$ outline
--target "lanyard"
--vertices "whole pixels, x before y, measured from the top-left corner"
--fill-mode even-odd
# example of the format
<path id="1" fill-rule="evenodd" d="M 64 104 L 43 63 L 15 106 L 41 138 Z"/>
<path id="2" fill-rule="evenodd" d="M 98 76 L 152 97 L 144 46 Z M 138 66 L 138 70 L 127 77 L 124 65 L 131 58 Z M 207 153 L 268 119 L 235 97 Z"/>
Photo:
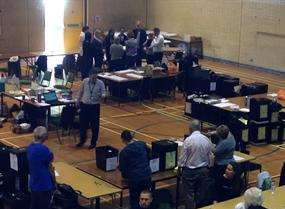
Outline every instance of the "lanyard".
<path id="1" fill-rule="evenodd" d="M 94 84 L 92 88 L 91 87 L 91 81 L 89 81 L 89 88 L 90 94 L 90 98 L 92 98 L 92 95 L 95 88 L 96 83 Z"/>

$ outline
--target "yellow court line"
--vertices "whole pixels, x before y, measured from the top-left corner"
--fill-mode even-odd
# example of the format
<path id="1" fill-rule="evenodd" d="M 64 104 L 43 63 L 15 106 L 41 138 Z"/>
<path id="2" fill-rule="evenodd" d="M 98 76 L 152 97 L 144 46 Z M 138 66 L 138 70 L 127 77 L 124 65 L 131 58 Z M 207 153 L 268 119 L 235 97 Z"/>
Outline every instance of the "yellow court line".
<path id="1" fill-rule="evenodd" d="M 226 67 L 214 65 L 208 63 L 207 65 L 207 63 L 203 63 L 202 66 L 209 67 L 209 68 L 218 69 L 224 72 L 229 72 L 228 68 Z M 248 71 L 251 69 L 242 68 L 240 68 L 238 69 L 242 71 L 235 71 L 234 73 L 242 75 L 247 77 L 250 76 L 251 76 L 251 72 L 246 72 L 244 71 Z M 277 78 L 268 78 L 268 81 L 273 82 L 278 82 Z M 265 76 L 266 77 L 268 76 L 257 75 L 257 77 L 255 78 L 262 79 L 264 80 Z M 262 71 L 254 70 L 257 72 L 261 72 Z M 266 74 L 271 74 L 269 73 L 263 72 Z M 229 70 L 232 71 L 234 70 Z"/>
<path id="2" fill-rule="evenodd" d="M 0 135 L 9 133 L 13 133 L 10 131 L 6 132 L 1 132 Z"/>
<path id="3" fill-rule="evenodd" d="M 150 109 L 152 109 L 161 114 L 167 116 L 171 118 L 175 118 L 174 119 L 186 122 L 190 122 L 189 121 L 187 118 L 180 115 L 175 114 L 159 110 L 144 104 L 143 104 L 144 106 Z"/>
<path id="4" fill-rule="evenodd" d="M 283 88 L 284 86 L 276 84 L 277 80 L 276 81 L 268 79 L 267 79 L 264 77 L 255 76 L 255 80 L 257 81 L 261 81 L 263 82 L 265 81 L 272 86 L 276 87 Z M 203 65 L 204 67 L 208 67 L 213 69 L 214 71 L 218 71 L 223 73 L 227 73 L 230 74 L 228 73 L 230 72 L 225 69 L 219 67 L 215 67 L 207 65 Z M 250 76 L 252 75 L 243 73 L 239 72 L 236 72 L 236 76 L 245 80 L 246 80 L 250 81 L 249 76 Z"/>
<path id="5" fill-rule="evenodd" d="M 4 139 L 0 139 L 0 141 L 13 146 L 17 148 L 20 148 L 20 146 L 14 144 Z"/>
<path id="6" fill-rule="evenodd" d="M 168 108 L 166 109 L 171 109 L 180 110 L 180 109 L 185 107 L 185 105 L 177 106 L 176 107 L 174 106 L 175 107 L 167 105 L 156 102 L 153 103 L 155 104 L 163 107 L 167 107 L 165 108 L 164 109 Z"/>
<path id="7" fill-rule="evenodd" d="M 110 121 L 108 121 L 105 119 L 101 118 L 101 120 L 108 122 L 109 122 L 109 123 L 122 128 L 125 129 L 126 129 L 139 134 L 150 138 L 156 140 L 160 140 L 156 138 L 151 136 L 135 130 L 131 128 L 125 126 L 119 125 L 121 124 L 114 123 Z"/>

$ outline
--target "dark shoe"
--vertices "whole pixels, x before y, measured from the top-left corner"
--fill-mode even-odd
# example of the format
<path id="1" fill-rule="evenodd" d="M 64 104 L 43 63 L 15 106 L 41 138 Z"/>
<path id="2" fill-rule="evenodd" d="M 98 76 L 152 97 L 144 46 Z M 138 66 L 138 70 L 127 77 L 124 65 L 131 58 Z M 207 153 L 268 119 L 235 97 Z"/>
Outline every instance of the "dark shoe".
<path id="1" fill-rule="evenodd" d="M 94 149 L 94 148 L 97 146 L 92 144 L 87 148 L 90 150 Z"/>
<path id="2" fill-rule="evenodd" d="M 77 148 L 78 146 L 78 148 L 83 146 L 84 144 L 84 142 L 79 142 L 76 146 Z"/>

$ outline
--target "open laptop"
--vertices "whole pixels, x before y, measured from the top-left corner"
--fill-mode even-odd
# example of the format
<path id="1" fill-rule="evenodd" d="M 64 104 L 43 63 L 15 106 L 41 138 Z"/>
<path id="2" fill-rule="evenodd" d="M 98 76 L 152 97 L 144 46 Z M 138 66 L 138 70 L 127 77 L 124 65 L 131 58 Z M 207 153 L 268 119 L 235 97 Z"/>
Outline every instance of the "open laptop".
<path id="1" fill-rule="evenodd" d="M 53 105 L 51 104 L 56 104 L 58 102 L 58 98 L 55 92 L 56 91 L 48 91 L 50 92 L 45 92 L 43 93 L 44 101 L 47 103 Z"/>

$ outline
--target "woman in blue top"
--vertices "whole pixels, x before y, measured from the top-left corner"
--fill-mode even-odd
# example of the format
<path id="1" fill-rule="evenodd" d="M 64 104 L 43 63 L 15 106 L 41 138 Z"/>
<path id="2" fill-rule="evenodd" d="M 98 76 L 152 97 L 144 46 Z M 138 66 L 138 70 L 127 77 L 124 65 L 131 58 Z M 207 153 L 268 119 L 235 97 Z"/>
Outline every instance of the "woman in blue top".
<path id="1" fill-rule="evenodd" d="M 34 138 L 32 142 L 27 149 L 27 153 L 29 166 L 30 178 L 29 184 L 31 192 L 31 209 L 50 209 L 51 207 L 52 193 L 55 188 L 54 174 L 52 170 L 53 153 L 49 149 L 48 147 L 43 144 L 48 137 L 47 130 L 45 127 L 40 126 L 34 129 Z"/>

